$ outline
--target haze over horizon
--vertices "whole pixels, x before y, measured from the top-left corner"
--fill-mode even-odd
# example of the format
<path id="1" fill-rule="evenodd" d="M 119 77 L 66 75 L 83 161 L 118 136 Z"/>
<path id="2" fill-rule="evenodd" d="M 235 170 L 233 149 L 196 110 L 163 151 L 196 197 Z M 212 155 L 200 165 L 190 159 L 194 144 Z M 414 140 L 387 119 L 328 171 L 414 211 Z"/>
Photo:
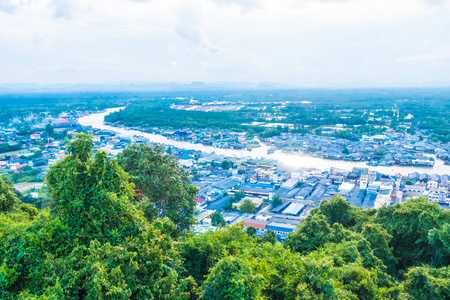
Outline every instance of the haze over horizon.
<path id="1" fill-rule="evenodd" d="M 369 2 L 361 0 L 309 0 L 293 1 L 251 0 L 189 0 L 185 1 L 141 0 L 0 0 L 0 27 L 9 29 L 0 31 L 0 85 L 33 83 L 46 85 L 53 84 L 168 83 L 172 82 L 239 83 L 249 84 L 267 82 L 288 87 L 405 87 L 448 86 L 450 81 L 450 0 L 378 0 Z"/>

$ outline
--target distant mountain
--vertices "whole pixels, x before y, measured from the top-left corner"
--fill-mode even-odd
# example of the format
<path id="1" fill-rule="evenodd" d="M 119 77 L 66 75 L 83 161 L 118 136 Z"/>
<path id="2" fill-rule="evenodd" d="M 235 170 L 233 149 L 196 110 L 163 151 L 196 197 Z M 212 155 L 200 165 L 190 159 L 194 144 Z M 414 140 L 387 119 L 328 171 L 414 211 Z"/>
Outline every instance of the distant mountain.
<path id="1" fill-rule="evenodd" d="M 220 82 L 208 83 L 193 81 L 195 82 L 185 82 L 177 83 L 173 82 L 163 83 L 153 82 L 155 83 L 116 83 L 94 84 L 83 83 L 73 84 L 47 84 L 43 85 L 31 83 L 0 84 L 0 93 L 27 93 L 50 92 L 103 92 L 107 92 L 154 91 L 185 91 L 230 90 L 261 90 L 284 89 L 291 89 L 295 87 L 276 83 L 266 82 L 257 83 L 247 82 Z"/>

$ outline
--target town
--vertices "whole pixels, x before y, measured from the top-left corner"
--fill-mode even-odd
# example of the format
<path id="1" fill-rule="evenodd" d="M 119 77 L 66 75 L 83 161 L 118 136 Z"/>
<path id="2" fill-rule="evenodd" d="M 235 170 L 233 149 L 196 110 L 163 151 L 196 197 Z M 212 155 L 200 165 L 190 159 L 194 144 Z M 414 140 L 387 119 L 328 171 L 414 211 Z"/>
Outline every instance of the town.
<path id="1" fill-rule="evenodd" d="M 331 110 L 326 112 L 335 117 L 328 116 L 329 120 L 324 120 L 324 112 L 311 111 L 312 119 L 296 119 L 295 109 L 310 109 L 307 104 L 292 104 L 291 110 L 287 110 L 288 103 L 272 103 L 257 104 L 241 102 L 226 102 L 219 105 L 206 104 L 202 105 L 172 105 L 160 111 L 144 107 L 140 110 L 153 115 L 147 120 L 136 122 L 132 115 L 138 114 L 138 107 L 132 105 L 106 116 L 106 123 L 113 126 L 123 126 L 143 132 L 161 135 L 176 141 L 182 141 L 225 149 L 250 150 L 260 147 L 262 143 L 269 148 L 269 154 L 279 150 L 286 153 L 303 154 L 324 159 L 363 162 L 369 166 L 410 166 L 433 167 L 436 157 L 448 163 L 450 160 L 450 148 L 445 135 L 437 135 L 438 130 L 431 130 L 424 125 L 420 127 L 410 121 L 427 124 L 409 113 L 401 119 L 399 109 L 379 109 L 375 110 L 363 109 Z M 225 119 L 214 126 L 209 124 L 214 117 Z M 279 123 L 287 118 L 294 119 L 296 123 Z M 249 123 L 238 123 L 249 118 L 256 121 Z M 199 118 L 199 122 L 194 122 L 192 118 Z M 162 121 L 166 118 L 174 122 Z M 270 104 L 272 109 L 266 108 Z M 229 120 L 232 115 L 235 119 Z"/>
<path id="2" fill-rule="evenodd" d="M 424 168 L 422 173 L 412 172 L 408 174 L 385 174 L 365 168 L 356 168 L 345 170 L 331 167 L 325 170 L 316 168 L 292 168 L 271 159 L 259 159 L 247 157 L 232 157 L 194 150 L 182 149 L 166 145 L 166 152 L 174 155 L 182 166 L 189 170 L 193 186 L 198 188 L 196 215 L 198 224 L 192 229 L 196 232 L 205 232 L 220 225 L 244 222 L 244 228 L 255 227 L 257 235 L 262 235 L 267 230 L 273 230 L 280 240 L 284 240 L 309 213 L 323 201 L 339 195 L 353 205 L 367 209 L 404 202 L 408 198 L 423 196 L 448 209 L 450 201 L 449 184 L 449 175 L 436 175 Z M 53 117 L 44 115 L 27 118 L 28 128 L 21 122 L 14 122 L 0 129 L 0 174 L 24 195 L 23 201 L 41 207 L 47 206 L 49 201 L 44 181 L 46 173 L 51 165 L 65 157 L 67 143 L 76 133 L 85 132 L 94 134 L 95 150 L 105 150 L 110 157 L 114 157 L 132 143 L 143 143 L 156 144 L 141 136 L 123 137 L 113 131 L 81 126 L 78 119 L 94 112 L 86 111 L 76 111 Z M 450 151 L 442 143 L 422 140 L 416 135 L 390 133 L 366 137 L 359 143 L 324 135 L 286 133 L 257 141 L 248 138 L 245 133 L 214 129 L 206 130 L 178 130 L 172 131 L 155 129 L 151 131 L 173 139 L 205 144 L 220 148 L 240 149 L 258 147 L 261 142 L 270 148 L 288 152 L 307 152 L 326 159 L 363 160 L 373 156 L 382 164 L 393 164 L 417 166 L 433 166 L 434 160 L 429 154 L 439 157 L 446 157 Z"/>
<path id="3" fill-rule="evenodd" d="M 387 130 L 385 134 L 371 136 L 363 135 L 360 141 L 352 141 L 327 135 L 333 131 L 327 127 L 322 130 L 321 135 L 311 134 L 287 133 L 283 132 L 278 136 L 267 138 L 262 138 L 258 141 L 247 137 L 245 133 L 227 130 L 211 129 L 201 130 L 197 129 L 165 130 L 156 128 L 146 129 L 135 127 L 136 130 L 163 135 L 174 140 L 206 145 L 226 149 L 251 149 L 259 147 L 261 142 L 270 147 L 269 152 L 280 150 L 284 152 L 304 154 L 325 159 L 355 161 L 362 161 L 372 166 L 391 166 L 395 165 L 404 166 L 415 166 L 432 167 L 435 162 L 433 157 L 426 154 L 432 154 L 447 161 L 449 157 L 450 150 L 448 146 L 438 141 L 425 140 L 418 135 L 413 135 L 406 133 Z"/>

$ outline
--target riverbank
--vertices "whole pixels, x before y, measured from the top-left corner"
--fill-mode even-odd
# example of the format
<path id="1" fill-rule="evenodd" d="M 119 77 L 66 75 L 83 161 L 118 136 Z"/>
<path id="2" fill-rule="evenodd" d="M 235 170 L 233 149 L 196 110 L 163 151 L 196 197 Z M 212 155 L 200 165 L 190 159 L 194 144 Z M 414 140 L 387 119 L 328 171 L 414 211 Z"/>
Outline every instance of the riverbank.
<path id="1" fill-rule="evenodd" d="M 151 142 L 166 145 L 170 145 L 182 149 L 189 149 L 233 157 L 263 159 L 263 158 L 276 160 L 277 162 L 290 169 L 303 168 L 315 168 L 321 170 L 327 170 L 331 168 L 335 168 L 347 170 L 351 170 L 354 168 L 365 168 L 385 174 L 399 174 L 406 175 L 413 172 L 433 174 L 450 174 L 450 166 L 444 164 L 444 161 L 437 159 L 432 155 L 427 155 L 436 159 L 433 168 L 401 166 L 368 166 L 363 162 L 332 160 L 309 156 L 283 152 L 279 150 L 270 153 L 270 146 L 260 142 L 261 147 L 248 150 L 225 149 L 216 147 L 174 140 L 168 138 L 162 135 L 149 133 L 137 130 L 105 124 L 104 117 L 109 114 L 123 109 L 125 107 L 109 108 L 105 111 L 82 117 L 77 121 L 83 126 L 88 126 L 98 129 L 114 131 L 120 136 L 126 137 L 141 136 L 147 139 Z"/>

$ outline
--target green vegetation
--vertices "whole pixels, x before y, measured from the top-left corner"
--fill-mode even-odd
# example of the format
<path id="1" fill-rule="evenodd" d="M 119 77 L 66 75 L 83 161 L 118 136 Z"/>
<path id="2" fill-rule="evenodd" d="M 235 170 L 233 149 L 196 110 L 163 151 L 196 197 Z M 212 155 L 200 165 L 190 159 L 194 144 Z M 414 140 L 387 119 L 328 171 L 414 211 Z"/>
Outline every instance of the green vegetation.
<path id="1" fill-rule="evenodd" d="M 43 180 L 39 180 L 35 177 L 40 173 L 40 169 L 32 169 L 29 167 L 24 167 L 23 169 L 18 172 L 12 174 L 8 174 L 4 175 L 4 178 L 6 178 L 11 182 L 15 184 L 18 183 L 25 183 L 38 182 Z"/>
<path id="2" fill-rule="evenodd" d="M 21 154 L 29 153 L 27 152 L 29 151 L 21 150 L 22 146 L 22 143 L 20 142 L 17 143 L 13 144 L 12 145 L 8 143 L 1 143 L 0 146 L 0 153 L 6 156 L 8 155 Z"/>
<path id="3" fill-rule="evenodd" d="M 17 203 L 18 205 L 18 200 L 14 192 L 8 186 L 2 178 L 0 176 L 0 212 L 5 212 L 10 211 Z"/>
<path id="4" fill-rule="evenodd" d="M 140 208 L 145 212 L 145 216 L 149 222 L 158 218 L 167 217 L 175 224 L 177 231 L 181 232 L 189 228 L 194 222 L 193 214 L 196 204 L 194 197 L 197 193 L 197 189 L 190 184 L 189 173 L 183 168 L 179 166 L 177 160 L 172 156 L 164 153 L 164 149 L 160 146 L 153 148 L 146 144 L 134 144 L 123 151 L 118 157 L 118 162 L 121 167 L 131 175 L 131 181 L 135 186 L 135 194 L 139 203 Z"/>
<path id="5" fill-rule="evenodd" d="M 48 115 L 54 117 L 58 116 L 60 113 L 68 111 L 100 110 L 114 106 L 123 105 L 123 101 L 121 97 L 121 93 L 89 93 L 40 93 L 18 94 L 0 94 L 0 123 L 8 123 L 13 120 L 20 123 L 21 131 L 17 132 L 21 135 L 27 135 L 31 134 L 30 125 L 26 118 L 31 115 L 40 116 Z M 124 97 L 130 97 L 128 94 Z"/>
<path id="6" fill-rule="evenodd" d="M 256 211 L 257 209 L 257 205 L 252 202 L 252 201 L 248 199 L 244 199 L 244 200 L 240 206 L 239 205 L 239 209 L 241 212 L 248 213 L 252 213 Z"/>
<path id="7" fill-rule="evenodd" d="M 385 156 L 387 153 L 384 149 L 380 147 L 381 148 L 377 148 L 376 153 L 378 156 Z"/>
<path id="8" fill-rule="evenodd" d="M 217 226 L 222 226 L 222 227 L 226 225 L 226 222 L 224 218 L 222 213 L 218 212 L 214 212 L 214 213 L 211 217 L 211 221 L 212 225 Z"/>
<path id="9" fill-rule="evenodd" d="M 317 148 L 313 146 L 309 146 L 307 149 L 308 151 L 313 153 L 314 152 L 320 151 L 321 150 L 320 146 L 319 148 Z"/>
<path id="10" fill-rule="evenodd" d="M 171 128 L 218 128 L 236 131 L 246 131 L 249 137 L 256 135 L 263 137 L 278 136 L 284 132 L 311 133 L 317 132 L 321 134 L 322 128 L 328 126 L 343 125 L 344 130 L 332 130 L 329 135 L 356 141 L 362 135 L 374 135 L 383 133 L 383 126 L 388 126 L 394 130 L 416 134 L 417 129 L 430 130 L 426 134 L 431 140 L 446 142 L 450 141 L 450 121 L 447 117 L 450 110 L 450 90 L 446 88 L 424 89 L 328 89 L 268 91 L 193 91 L 98 93 L 65 93 L 0 95 L 0 123 L 7 123 L 13 120 L 20 123 L 20 134 L 30 134 L 31 128 L 26 118 L 29 114 L 41 116 L 55 116 L 64 111 L 102 110 L 106 108 L 128 105 L 126 109 L 107 116 L 106 121 L 115 122 L 128 126 Z M 202 104 L 217 101 L 244 106 L 237 111 L 212 112 L 175 110 L 170 108 L 171 104 L 186 105 L 192 97 Z M 272 128 L 250 125 L 254 122 L 280 124 Z M 55 138 L 63 140 L 63 134 L 59 138 L 54 131 Z M 6 143 L 0 147 L 9 147 Z M 290 128 L 283 124 L 291 124 Z"/>
<path id="11" fill-rule="evenodd" d="M 167 128 L 182 128 L 186 127 L 191 128 L 218 128 L 229 129 L 233 128 L 242 129 L 248 128 L 240 123 L 251 123 L 253 119 L 244 117 L 241 112 L 210 112 L 192 111 L 176 110 L 170 108 L 170 103 L 159 101 L 145 103 L 144 105 L 133 105 L 124 110 L 108 115 L 104 120 L 110 122 L 119 122 L 127 126 L 141 126 Z M 134 116 L 132 122 L 131 116 Z M 261 131 L 265 129 L 263 127 Z"/>
<path id="12" fill-rule="evenodd" d="M 226 170 L 227 170 L 233 167 L 234 163 L 230 160 L 228 159 L 226 159 L 221 162 L 221 167 Z"/>
<path id="13" fill-rule="evenodd" d="M 47 183 L 52 199 L 52 214 L 64 223 L 69 229 L 69 239 L 78 239 L 81 244 L 89 245 L 92 239 L 103 243 L 107 241 L 113 244 L 117 244 L 124 241 L 127 236 L 139 234 L 140 230 L 139 222 L 142 222 L 137 210 L 127 203 L 133 196 L 133 185 L 129 182 L 130 176 L 115 161 L 108 158 L 106 152 L 99 151 L 92 158 L 91 151 L 93 147 L 92 136 L 82 134 L 68 147 L 69 154 L 63 161 L 53 165 L 47 175 Z"/>
<path id="14" fill-rule="evenodd" d="M 155 207 L 161 203 L 167 203 L 167 195 L 183 195 L 183 189 L 189 189 L 189 182 L 183 182 L 182 175 L 171 168 L 171 160 L 155 150 L 134 146 L 121 159 L 133 174 L 129 175 L 116 160 L 108 158 L 102 150 L 92 155 L 91 136 L 81 134 L 69 147 L 69 156 L 51 167 L 47 180 L 52 203 L 51 207 L 37 211 L 32 205 L 21 203 L 11 188 L 0 178 L 0 299 L 252 299 L 445 299 L 450 298 L 450 213 L 424 198 L 412 199 L 403 204 L 368 210 L 353 207 L 338 195 L 321 203 L 282 244 L 278 241 L 275 232 L 269 230 L 261 237 L 255 237 L 256 229 L 249 227 L 245 233 L 241 224 L 198 235 L 185 230 L 164 214 L 144 216 L 150 202 Z M 163 194 L 165 201 L 158 201 L 148 185 L 157 185 L 162 175 L 158 170 L 172 170 L 182 184 L 168 184 Z M 144 165 L 144 175 L 139 175 L 136 166 L 145 156 L 151 156 Z M 215 223 L 222 223 L 221 214 L 213 216 Z M 241 193 L 235 193 L 233 200 L 243 199 Z M 152 161 L 159 165 L 150 167 Z"/>
<path id="15" fill-rule="evenodd" d="M 231 91 L 200 92 L 182 93 L 184 100 L 159 96 L 153 97 L 151 101 L 135 100 L 124 110 L 107 116 L 106 121 L 115 122 L 128 126 L 171 128 L 218 128 L 239 131 L 247 131 L 249 138 L 256 134 L 263 138 L 278 136 L 285 132 L 308 133 L 322 134 L 322 128 L 326 126 L 344 125 L 343 130 L 331 130 L 328 135 L 335 137 L 356 141 L 363 135 L 383 134 L 386 126 L 398 131 L 416 134 L 416 129 L 430 130 L 430 139 L 446 142 L 450 141 L 450 122 L 447 117 L 450 107 L 448 102 L 450 98 L 448 89 L 351 89 L 347 90 L 300 90 L 268 92 L 260 91 L 239 91 L 231 103 L 245 106 L 237 111 L 213 112 L 175 110 L 170 108 L 171 104 L 188 104 L 189 96 L 199 99 L 200 104 L 215 100 L 229 102 Z M 272 128 L 251 125 L 255 123 L 281 123 L 277 126 Z M 290 128 L 283 124 L 291 124 Z"/>
<path id="16" fill-rule="evenodd" d="M 237 191 L 233 196 L 229 198 L 227 204 L 222 208 L 227 211 L 231 211 L 233 208 L 232 204 L 235 203 L 239 202 L 240 200 L 244 198 L 245 194 L 243 191 Z"/>
<path id="17" fill-rule="evenodd" d="M 248 235 L 252 237 L 255 236 L 256 232 L 256 228 L 252 226 L 248 226 L 246 231 Z"/>
<path id="18" fill-rule="evenodd" d="M 272 208 L 274 208 L 278 206 L 283 203 L 283 198 L 279 195 L 278 194 L 273 196 L 271 204 Z"/>

